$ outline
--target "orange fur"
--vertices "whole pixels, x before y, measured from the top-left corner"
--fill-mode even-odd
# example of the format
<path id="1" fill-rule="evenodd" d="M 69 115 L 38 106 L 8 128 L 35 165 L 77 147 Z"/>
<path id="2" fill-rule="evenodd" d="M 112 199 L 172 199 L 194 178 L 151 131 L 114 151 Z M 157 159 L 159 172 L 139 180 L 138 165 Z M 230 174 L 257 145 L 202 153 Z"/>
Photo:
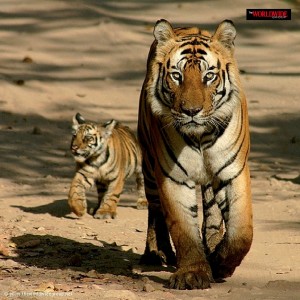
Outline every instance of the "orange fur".
<path id="1" fill-rule="evenodd" d="M 170 288 L 182 289 L 207 288 L 214 279 L 231 276 L 249 250 L 252 242 L 252 213 L 249 169 L 247 162 L 250 145 L 246 99 L 240 82 L 237 64 L 234 58 L 234 41 L 236 33 L 234 25 L 229 21 L 222 22 L 213 35 L 198 28 L 174 28 L 165 20 L 159 20 L 154 29 L 155 40 L 150 49 L 147 65 L 147 71 L 140 98 L 138 132 L 142 147 L 146 195 L 149 203 L 148 227 L 146 248 L 141 262 L 150 264 L 159 263 L 177 264 L 178 270 L 170 277 Z M 204 218 L 201 237 L 199 230 L 196 186 L 201 186 Z M 169 232 L 175 247 L 176 259 L 169 238 Z"/>
<path id="2" fill-rule="evenodd" d="M 74 133 L 71 145 L 71 149 L 76 162 L 76 172 L 70 188 L 68 201 L 71 209 L 76 215 L 81 216 L 85 214 L 87 210 L 87 206 L 85 192 L 95 184 L 97 185 L 98 199 L 98 205 L 93 214 L 95 218 L 115 218 L 117 206 L 126 178 L 135 173 L 139 197 L 137 203 L 137 209 L 143 209 L 147 208 L 147 202 L 144 191 L 144 182 L 141 167 L 141 151 L 137 141 L 134 135 L 129 128 L 118 124 L 113 120 L 109 123 L 103 125 L 85 121 L 78 113 L 73 120 L 73 127 Z"/>

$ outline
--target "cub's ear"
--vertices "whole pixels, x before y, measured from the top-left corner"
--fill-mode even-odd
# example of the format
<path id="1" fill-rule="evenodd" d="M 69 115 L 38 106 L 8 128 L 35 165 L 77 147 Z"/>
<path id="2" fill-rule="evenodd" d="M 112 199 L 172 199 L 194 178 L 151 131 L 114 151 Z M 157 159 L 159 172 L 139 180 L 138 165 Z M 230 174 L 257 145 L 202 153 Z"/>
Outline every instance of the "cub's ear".
<path id="1" fill-rule="evenodd" d="M 236 30 L 234 25 L 232 21 L 230 20 L 225 20 L 221 23 L 220 23 L 218 27 L 213 36 L 213 40 L 218 40 L 223 46 L 231 51 L 235 50 L 234 49 L 234 40 L 236 36 Z"/>
<path id="2" fill-rule="evenodd" d="M 117 121 L 113 119 L 105 123 L 103 124 L 105 125 L 103 125 L 105 129 L 105 134 L 107 137 L 111 135 L 113 130 L 115 127 L 117 123 Z"/>
<path id="3" fill-rule="evenodd" d="M 153 33 L 155 38 L 158 43 L 158 44 L 162 44 L 171 39 L 175 37 L 175 34 L 171 25 L 167 20 L 163 19 L 156 21 L 156 24 L 154 28 L 154 32 Z"/>
<path id="4" fill-rule="evenodd" d="M 85 120 L 80 113 L 77 113 L 73 118 L 73 125 L 85 124 L 83 123 L 87 122 Z"/>

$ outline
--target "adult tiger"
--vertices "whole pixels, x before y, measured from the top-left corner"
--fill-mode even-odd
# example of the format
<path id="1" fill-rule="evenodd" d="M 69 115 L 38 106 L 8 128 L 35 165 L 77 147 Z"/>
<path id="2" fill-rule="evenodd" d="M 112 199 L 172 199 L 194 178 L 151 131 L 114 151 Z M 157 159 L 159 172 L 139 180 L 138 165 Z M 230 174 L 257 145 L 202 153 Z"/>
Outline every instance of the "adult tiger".
<path id="1" fill-rule="evenodd" d="M 132 131 L 127 127 L 113 120 L 104 124 L 100 124 L 86 121 L 78 112 L 73 118 L 73 135 L 71 143 L 71 150 L 76 162 L 76 172 L 71 184 L 68 201 L 70 208 L 76 215 L 81 216 L 85 214 L 87 209 L 86 196 L 86 190 L 90 188 L 96 183 L 98 195 L 98 207 L 93 211 L 94 218 L 103 219 L 111 217 L 115 219 L 117 205 L 126 179 L 130 176 L 135 173 L 138 193 L 137 209 L 147 209 L 147 203 L 144 188 L 144 182 L 141 164 L 142 160 L 140 147 Z"/>
<path id="2" fill-rule="evenodd" d="M 172 264 L 176 258 L 170 243 L 169 232 L 176 250 L 177 270 L 170 278 L 170 288 L 183 289 L 207 288 L 214 279 L 230 276 L 250 249 L 253 233 L 249 167 L 247 163 L 250 142 L 246 99 L 240 82 L 237 64 L 234 58 L 234 42 L 236 31 L 233 22 L 226 20 L 221 23 L 213 35 L 198 28 L 174 28 L 165 20 L 158 20 L 154 29 L 155 40 L 150 49 L 147 64 L 147 71 L 140 98 L 138 134 L 142 146 L 143 158 L 143 169 L 148 207 L 148 226 L 146 246 L 141 262 L 149 264 L 164 262 Z M 202 192 L 203 212 L 202 239 L 200 235 L 198 223 L 198 207 L 196 197 L 196 188 L 200 184 Z"/>

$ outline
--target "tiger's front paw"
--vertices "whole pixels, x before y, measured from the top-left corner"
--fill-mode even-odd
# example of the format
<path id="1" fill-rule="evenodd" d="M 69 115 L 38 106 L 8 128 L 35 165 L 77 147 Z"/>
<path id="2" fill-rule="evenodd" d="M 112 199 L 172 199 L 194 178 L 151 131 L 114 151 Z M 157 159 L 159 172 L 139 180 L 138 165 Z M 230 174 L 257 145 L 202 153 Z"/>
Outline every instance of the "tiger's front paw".
<path id="1" fill-rule="evenodd" d="M 97 219 L 108 219 L 110 218 L 115 219 L 117 215 L 116 211 L 108 210 L 110 209 L 99 208 L 101 209 L 96 210 L 93 215 L 94 218 Z"/>
<path id="2" fill-rule="evenodd" d="M 69 199 L 69 201 L 68 202 L 72 212 L 76 214 L 78 217 L 82 217 L 86 212 L 87 211 L 86 202 L 81 200 L 75 200 Z"/>
<path id="3" fill-rule="evenodd" d="M 140 210 L 144 210 L 148 208 L 148 203 L 147 199 L 143 198 L 139 198 L 137 201 L 137 209 Z"/>
<path id="4" fill-rule="evenodd" d="M 210 288 L 210 283 L 214 281 L 213 280 L 211 272 L 209 268 L 210 267 L 205 266 L 204 268 L 197 266 L 198 267 L 190 268 L 192 267 L 185 268 L 181 268 L 170 277 L 169 282 L 169 286 L 170 288 L 182 290 L 187 289 L 189 290 L 194 289 L 205 289 Z"/>

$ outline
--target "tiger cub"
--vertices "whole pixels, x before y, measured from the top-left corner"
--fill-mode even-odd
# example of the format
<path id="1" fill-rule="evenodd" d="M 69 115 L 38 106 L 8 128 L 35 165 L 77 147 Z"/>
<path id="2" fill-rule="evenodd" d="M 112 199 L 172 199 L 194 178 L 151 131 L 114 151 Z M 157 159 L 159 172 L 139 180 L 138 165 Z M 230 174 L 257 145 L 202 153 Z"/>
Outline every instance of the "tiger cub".
<path id="1" fill-rule="evenodd" d="M 124 185 L 125 180 L 135 172 L 138 194 L 137 209 L 147 209 L 147 203 L 144 190 L 144 181 L 141 166 L 141 151 L 136 138 L 129 128 L 120 124 L 113 120 L 104 124 L 97 124 L 93 122 L 87 122 L 78 112 L 73 118 L 73 135 L 71 143 L 71 151 L 76 162 L 76 173 L 71 184 L 68 200 L 69 205 L 72 211 L 78 216 L 82 216 L 87 212 L 86 194 L 86 190 L 96 184 L 98 195 L 98 205 L 93 213 L 94 218 L 103 219 L 116 217 L 116 210 Z"/>

